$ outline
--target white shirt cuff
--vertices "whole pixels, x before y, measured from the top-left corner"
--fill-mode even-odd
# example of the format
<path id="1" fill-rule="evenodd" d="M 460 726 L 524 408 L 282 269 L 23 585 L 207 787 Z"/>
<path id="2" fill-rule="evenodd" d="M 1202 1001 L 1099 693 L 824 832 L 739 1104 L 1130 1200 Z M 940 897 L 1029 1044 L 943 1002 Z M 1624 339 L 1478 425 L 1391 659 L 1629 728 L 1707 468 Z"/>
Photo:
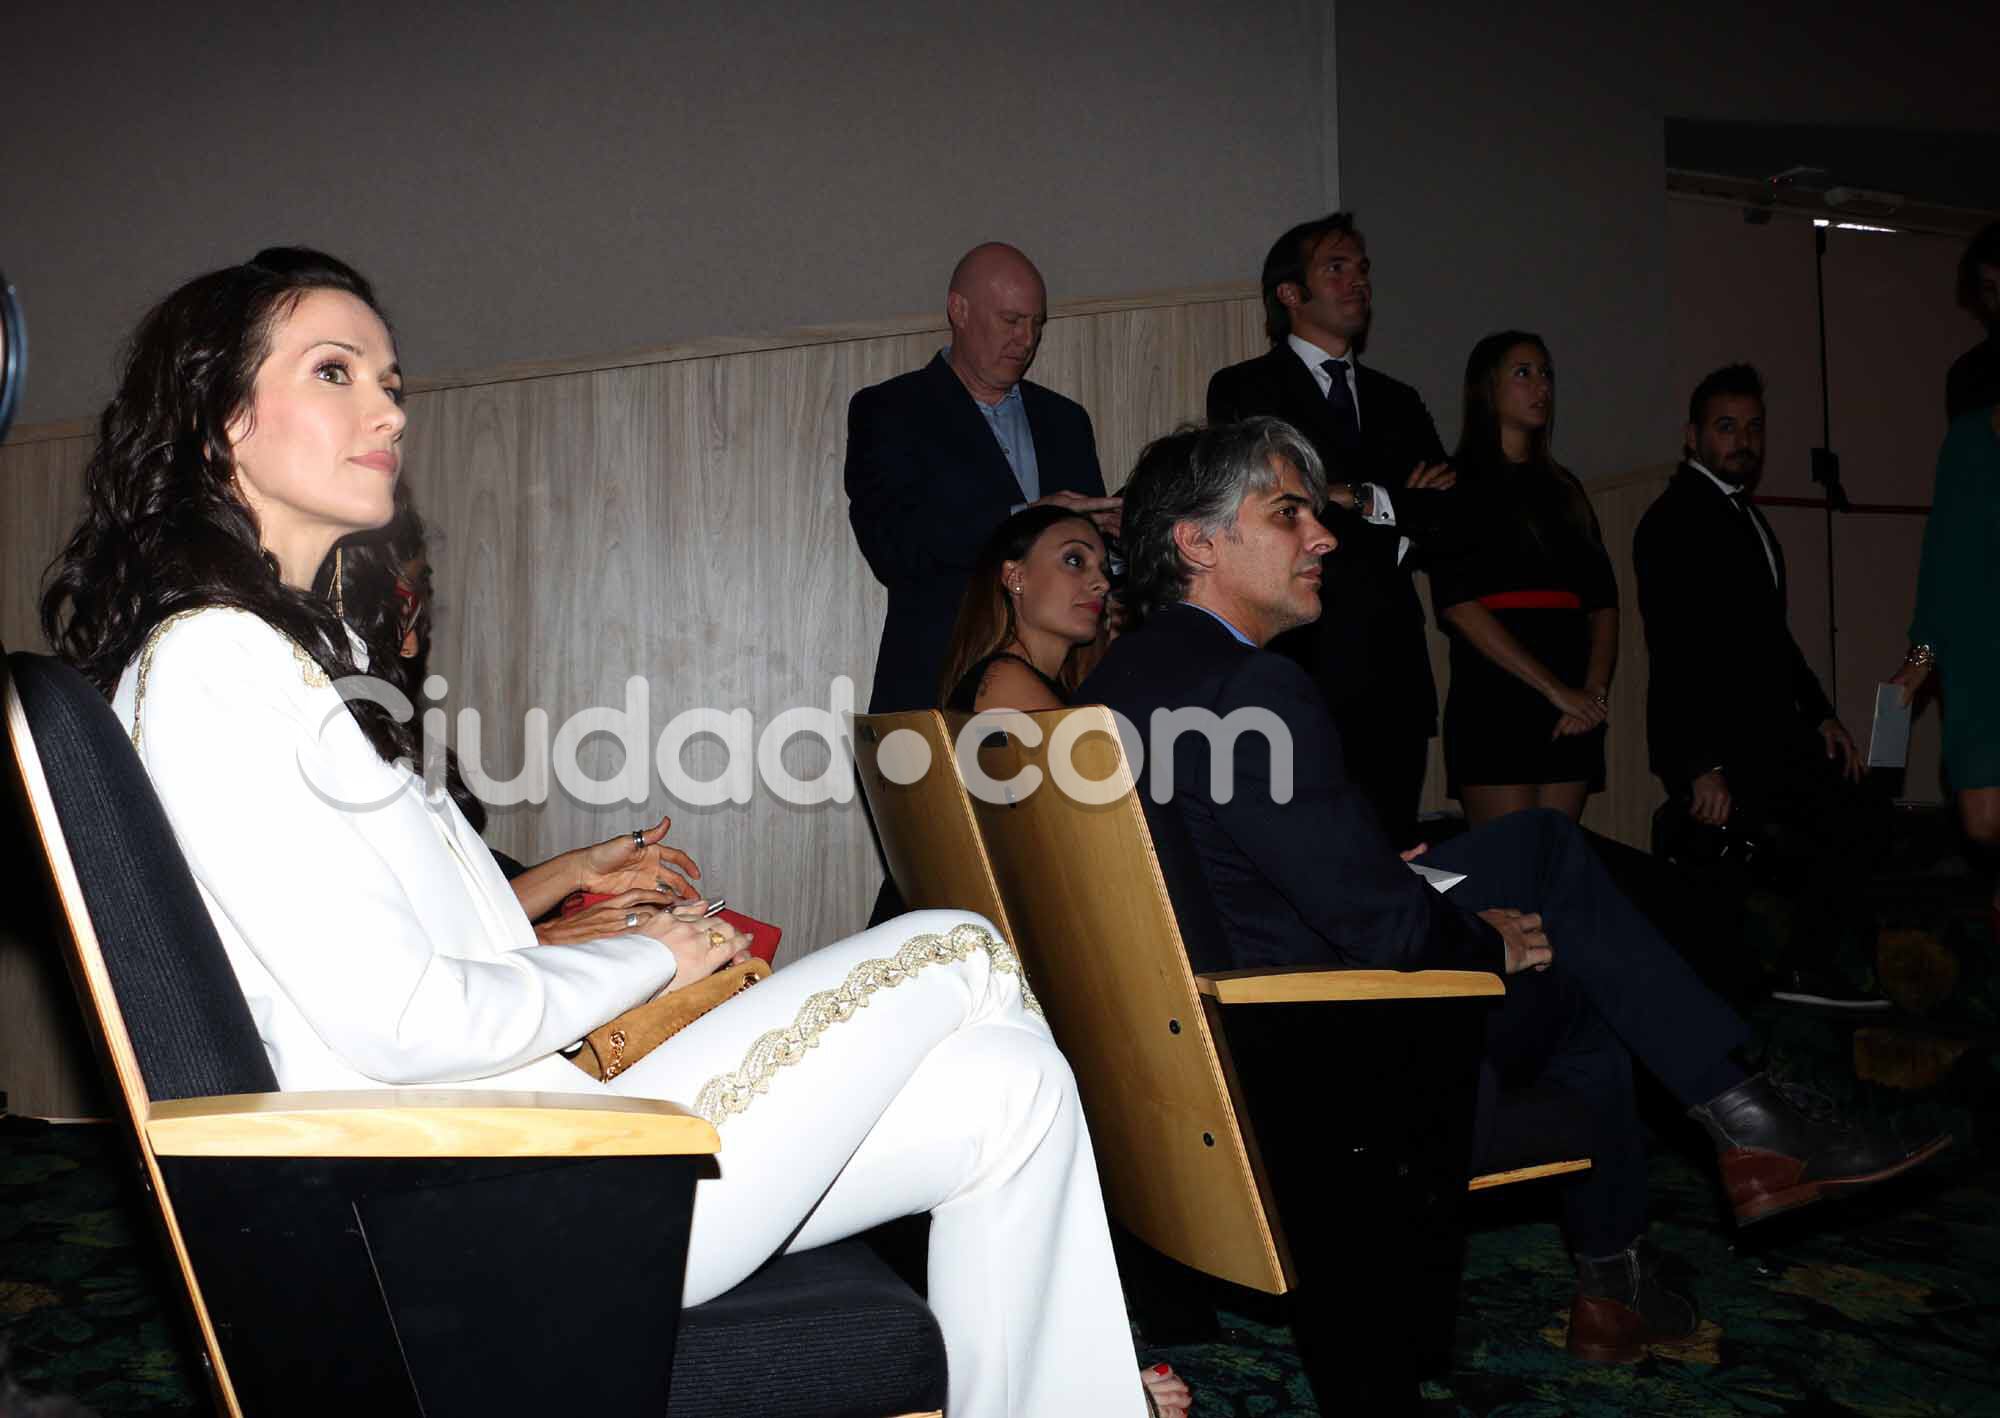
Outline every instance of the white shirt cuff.
<path id="1" fill-rule="evenodd" d="M 1364 517 L 1369 524 L 1392 527 L 1396 525 L 1395 511 L 1387 490 L 1378 484 L 1369 483 L 1361 485 L 1370 490 L 1370 512 Z"/>

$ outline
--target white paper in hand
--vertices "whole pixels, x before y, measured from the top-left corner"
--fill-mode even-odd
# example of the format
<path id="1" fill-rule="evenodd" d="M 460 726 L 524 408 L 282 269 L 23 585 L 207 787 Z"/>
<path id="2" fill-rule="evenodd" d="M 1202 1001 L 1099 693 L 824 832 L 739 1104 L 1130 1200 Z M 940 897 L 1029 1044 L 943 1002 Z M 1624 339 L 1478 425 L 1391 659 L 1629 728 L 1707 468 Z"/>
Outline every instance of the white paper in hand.
<path id="1" fill-rule="evenodd" d="M 1410 870 L 1425 880 L 1440 894 L 1447 892 L 1465 879 L 1465 874 L 1424 866 L 1412 861 L 1405 863 Z"/>
<path id="2" fill-rule="evenodd" d="M 1912 719 L 1911 707 L 1902 703 L 1901 689 L 1893 684 L 1882 683 L 1877 686 L 1873 724 L 1866 759 L 1868 767 L 1902 767 L 1906 766 Z"/>

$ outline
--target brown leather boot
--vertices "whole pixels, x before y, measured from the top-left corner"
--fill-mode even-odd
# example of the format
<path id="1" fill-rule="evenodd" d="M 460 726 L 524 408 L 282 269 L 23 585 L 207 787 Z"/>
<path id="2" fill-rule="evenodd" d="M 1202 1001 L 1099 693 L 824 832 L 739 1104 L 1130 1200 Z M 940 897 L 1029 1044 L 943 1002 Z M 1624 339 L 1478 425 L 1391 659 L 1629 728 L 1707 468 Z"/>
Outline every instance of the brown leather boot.
<path id="1" fill-rule="evenodd" d="M 1738 1225 L 1745 1225 L 1831 1196 L 1867 1187 L 1925 1163 L 1951 1144 L 1951 1134 L 1941 1134 L 1919 1144 L 1906 1144 L 1888 1131 L 1847 1124 L 1796 1085 L 1782 1085 L 1761 1073 L 1690 1111 L 1715 1141 L 1722 1178 Z"/>
<path id="2" fill-rule="evenodd" d="M 1604 1258 L 1576 1257 L 1577 1287 L 1572 1306 L 1566 1348 L 1571 1357 L 1588 1362 L 1633 1363 L 1643 1357 L 1650 1343 L 1679 1341 L 1692 1335 L 1700 1319 L 1692 1299 L 1663 1278 L 1660 1254 L 1643 1238 L 1625 1250 Z"/>

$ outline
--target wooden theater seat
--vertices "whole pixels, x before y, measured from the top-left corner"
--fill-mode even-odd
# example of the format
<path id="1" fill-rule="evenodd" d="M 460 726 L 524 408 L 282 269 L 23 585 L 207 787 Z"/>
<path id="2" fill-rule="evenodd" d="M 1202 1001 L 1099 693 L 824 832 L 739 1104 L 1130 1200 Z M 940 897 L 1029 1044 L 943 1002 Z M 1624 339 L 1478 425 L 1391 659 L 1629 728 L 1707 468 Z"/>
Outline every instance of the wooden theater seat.
<path id="1" fill-rule="evenodd" d="M 281 1093 L 229 963 L 146 774 L 106 702 L 76 672 L 45 657 L 15 654 L 0 669 L 9 762 L 0 772 L 0 793 L 46 861 L 38 885 L 52 893 L 72 979 L 103 1064 L 122 1101 L 145 1189 L 183 1286 L 215 1407 L 227 1415 L 506 1415 L 601 1409 L 657 1415 L 822 1414 L 829 1385 L 846 1383 L 840 1412 L 939 1418 L 945 1371 L 935 1317 L 857 1242 L 778 1259 L 726 1296 L 685 1311 L 680 1303 L 695 1182 L 719 1147 L 714 1127 L 674 1103 L 601 1095 L 441 1089 Z M 836 1340 L 843 1368 L 810 1351 L 821 1330 Z"/>
<path id="2" fill-rule="evenodd" d="M 907 909 L 963 908 L 986 916 L 1011 944 L 1015 938 L 984 850 L 970 802 L 959 773 L 952 770 L 956 727 L 935 709 L 850 717 L 850 737 L 858 774 L 892 879 Z"/>
<path id="3" fill-rule="evenodd" d="M 1280 968 L 1193 974 L 1183 930 L 1218 930 L 1205 890 L 1187 900 L 1193 844 L 1179 832 L 1180 893 L 1174 896 L 1108 709 L 1090 706 L 1023 716 L 982 739 L 977 761 L 988 786 L 968 797 L 1030 981 L 1078 1078 L 1112 1215 L 1151 1247 L 1204 1273 L 1286 1298 L 1305 1371 L 1324 1412 L 1392 1412 L 1413 1403 L 1422 1359 L 1448 1339 L 1456 1305 L 1461 1230 L 1485 1012 L 1505 986 L 1491 973 Z M 1474 1180 L 1474 1189 L 1584 1168 L 1587 1160 L 1562 1159 Z M 1051 750 L 1065 754 L 1091 789 L 1083 802 L 1051 785 Z"/>

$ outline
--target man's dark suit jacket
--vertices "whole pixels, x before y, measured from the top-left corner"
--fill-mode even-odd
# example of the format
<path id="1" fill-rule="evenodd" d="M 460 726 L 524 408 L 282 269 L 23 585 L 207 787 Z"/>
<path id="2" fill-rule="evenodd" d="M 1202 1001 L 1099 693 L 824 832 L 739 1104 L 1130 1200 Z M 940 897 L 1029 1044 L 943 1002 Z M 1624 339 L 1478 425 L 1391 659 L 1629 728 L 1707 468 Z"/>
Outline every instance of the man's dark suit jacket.
<path id="1" fill-rule="evenodd" d="M 1076 703 L 1103 703 L 1131 719 L 1152 751 L 1152 715 L 1159 709 L 1204 708 L 1225 719 L 1240 709 L 1267 709 L 1288 730 L 1293 750 L 1290 799 L 1273 801 L 1273 750 L 1265 733 L 1243 732 L 1229 747 L 1234 775 L 1227 802 L 1212 792 L 1210 739 L 1199 732 L 1183 732 L 1172 741 L 1172 801 L 1158 804 L 1150 787 L 1159 766 L 1149 763 L 1139 773 L 1143 803 L 1182 926 L 1207 914 L 1200 888 L 1205 884 L 1219 930 L 1203 929 L 1187 945 L 1196 971 L 1301 963 L 1378 968 L 1503 970 L 1504 952 L 1497 931 L 1433 890 L 1400 860 L 1368 803 L 1348 780 L 1338 734 L 1311 679 L 1292 659 L 1245 645 L 1202 609 L 1175 603 L 1154 611 L 1140 628 L 1120 636 L 1078 691 Z"/>
<path id="2" fill-rule="evenodd" d="M 870 713 L 937 706 L 945 653 L 975 555 L 989 534 L 1025 499 L 1004 451 L 969 393 L 941 353 L 923 368 L 861 390 L 850 401 L 845 476 L 852 526 L 869 567 L 888 592 L 888 605 L 870 701 Z M 1094 497 L 1105 493 L 1089 414 L 1076 402 L 1025 380 L 1019 387 L 1034 441 L 1042 495 L 1065 490 Z"/>
<path id="3" fill-rule="evenodd" d="M 1212 377 L 1206 402 L 1211 424 L 1256 416 L 1277 416 L 1300 430 L 1320 454 L 1330 481 L 1373 482 L 1388 491 L 1398 519 L 1397 528 L 1372 526 L 1357 514 L 1330 506 L 1324 516 L 1339 545 L 1324 561 L 1323 616 L 1273 645 L 1307 665 L 1337 716 L 1366 702 L 1374 719 L 1422 725 L 1427 735 L 1436 728 L 1437 698 L 1428 655 L 1424 617 L 1412 580 L 1423 542 L 1437 533 L 1446 495 L 1406 491 L 1404 481 L 1418 464 L 1443 461 L 1445 454 L 1429 412 L 1417 390 L 1366 365 L 1355 365 L 1361 442 L 1354 455 L 1341 452 L 1327 403 L 1313 376 L 1288 344 L 1280 344 L 1259 358 L 1222 369 Z M 1398 566 L 1396 550 L 1402 535 L 1413 540 L 1412 553 Z"/>
<path id="4" fill-rule="evenodd" d="M 1771 539 L 1779 570 L 1776 584 L 1755 528 L 1702 472 L 1684 464 L 1640 521 L 1634 540 L 1635 571 L 1650 660 L 1648 739 L 1651 768 L 1671 793 L 1684 791 L 1695 777 L 1717 767 L 1749 779 L 1770 751 L 1833 716 L 1833 708 L 1788 628 L 1783 551 L 1754 503 L 1748 510 Z"/>

